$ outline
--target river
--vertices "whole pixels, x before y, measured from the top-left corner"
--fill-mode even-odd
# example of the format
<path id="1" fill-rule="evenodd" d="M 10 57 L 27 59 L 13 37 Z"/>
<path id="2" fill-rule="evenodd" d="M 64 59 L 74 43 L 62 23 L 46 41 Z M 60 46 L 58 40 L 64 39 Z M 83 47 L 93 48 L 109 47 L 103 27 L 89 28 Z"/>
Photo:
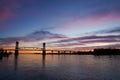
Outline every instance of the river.
<path id="1" fill-rule="evenodd" d="M 44 56 L 37 54 L 21 54 L 17 57 L 13 56 L 15 55 L 11 55 L 8 57 L 3 57 L 0 61 L 0 80 L 120 80 L 120 57 L 119 55 L 113 56 L 103 56 L 85 55 L 48 55 Z"/>

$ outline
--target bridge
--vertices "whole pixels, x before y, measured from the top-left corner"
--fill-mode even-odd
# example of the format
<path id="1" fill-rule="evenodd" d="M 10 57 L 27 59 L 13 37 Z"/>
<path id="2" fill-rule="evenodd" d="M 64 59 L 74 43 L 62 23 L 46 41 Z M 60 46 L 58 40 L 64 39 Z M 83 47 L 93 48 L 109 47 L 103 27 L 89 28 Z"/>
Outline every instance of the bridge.
<path id="1" fill-rule="evenodd" d="M 19 42 L 16 42 L 16 44 L 15 49 L 11 48 L 13 49 L 5 49 L 3 50 L 10 51 L 15 51 L 16 54 L 18 54 L 18 51 L 38 51 L 39 53 L 43 52 L 41 53 L 46 54 L 46 52 L 53 53 L 59 53 L 57 54 L 62 53 L 74 53 L 76 51 L 68 50 L 59 50 L 55 49 L 57 50 L 53 49 L 46 49 L 46 45 L 47 44 L 43 43 L 43 48 L 39 47 L 19 47 Z"/>
<path id="2" fill-rule="evenodd" d="M 33 47 L 21 47 L 20 46 L 19 51 L 40 51 L 41 53 L 42 49 L 43 48 Z M 55 49 L 57 50 L 53 49 L 55 50 L 51 49 L 47 49 L 44 51 L 49 51 L 51 53 L 71 53 L 75 51 L 69 50 L 59 50 Z M 15 49 L 12 49 L 8 48 L 3 50 L 11 51 L 15 51 Z"/>

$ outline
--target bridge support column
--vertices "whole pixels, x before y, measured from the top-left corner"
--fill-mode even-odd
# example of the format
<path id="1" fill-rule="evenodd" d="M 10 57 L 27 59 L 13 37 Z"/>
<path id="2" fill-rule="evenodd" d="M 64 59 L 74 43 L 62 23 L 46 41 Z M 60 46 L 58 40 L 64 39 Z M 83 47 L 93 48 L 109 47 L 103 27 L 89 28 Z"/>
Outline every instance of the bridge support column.
<path id="1" fill-rule="evenodd" d="M 42 55 L 46 55 L 46 45 L 47 44 L 43 43 L 43 48 Z"/>
<path id="2" fill-rule="evenodd" d="M 19 48 L 19 43 L 20 42 L 16 41 L 15 51 L 15 55 L 16 57 L 19 53 L 18 54 Z"/>
<path id="3" fill-rule="evenodd" d="M 60 54 L 60 51 L 58 51 L 58 54 Z"/>
<path id="4" fill-rule="evenodd" d="M 52 49 L 51 53 L 53 54 L 54 52 Z"/>

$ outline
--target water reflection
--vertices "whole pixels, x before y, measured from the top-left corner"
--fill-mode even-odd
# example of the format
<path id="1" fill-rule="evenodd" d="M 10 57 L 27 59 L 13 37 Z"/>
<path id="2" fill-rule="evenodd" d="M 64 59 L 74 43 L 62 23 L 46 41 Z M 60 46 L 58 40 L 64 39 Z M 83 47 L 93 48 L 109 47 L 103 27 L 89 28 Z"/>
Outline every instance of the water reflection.
<path id="1" fill-rule="evenodd" d="M 18 67 L 18 56 L 16 54 L 14 57 L 14 70 L 16 71 Z"/>
<path id="2" fill-rule="evenodd" d="M 20 56 L 15 56 L 13 55 L 9 56 L 8 61 L 6 57 L 1 60 L 0 71 L 0 80 L 27 80 L 25 79 L 32 80 L 69 80 L 120 80 L 119 73 L 120 75 L 120 68 L 119 70 L 120 64 L 120 56 L 102 56 L 84 55 L 45 55 L 47 56 L 43 55 L 23 54 L 18 55 Z M 7 76 L 8 78 L 5 77 Z"/>
<path id="3" fill-rule="evenodd" d="M 45 68 L 45 67 L 46 55 L 42 55 L 42 67 Z"/>
<path id="4" fill-rule="evenodd" d="M 120 56 L 116 55 L 100 55 L 98 56 L 94 55 L 94 58 L 97 59 L 105 59 L 103 58 L 111 60 L 113 59 L 117 59 L 118 58 L 119 60 Z"/>
<path id="5" fill-rule="evenodd" d="M 0 54 L 0 60 L 2 60 L 2 56 Z"/>
<path id="6" fill-rule="evenodd" d="M 0 61 L 2 61 L 3 57 L 8 59 L 9 57 L 9 55 L 1 55 L 0 53 Z"/>

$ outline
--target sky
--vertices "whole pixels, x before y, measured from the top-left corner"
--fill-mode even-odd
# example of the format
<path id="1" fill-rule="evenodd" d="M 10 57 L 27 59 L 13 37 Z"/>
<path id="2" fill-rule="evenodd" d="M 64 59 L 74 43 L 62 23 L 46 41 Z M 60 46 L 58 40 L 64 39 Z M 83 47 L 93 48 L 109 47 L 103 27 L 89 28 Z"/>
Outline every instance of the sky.
<path id="1" fill-rule="evenodd" d="M 120 48 L 120 0 L 0 0 L 0 47 L 3 48 L 9 47 L 13 47 L 15 46 L 15 42 L 18 41 L 20 42 L 20 47 L 41 47 L 43 42 L 47 43 L 47 48 L 56 49 L 63 49 L 84 50 L 91 50 L 97 48 Z"/>

